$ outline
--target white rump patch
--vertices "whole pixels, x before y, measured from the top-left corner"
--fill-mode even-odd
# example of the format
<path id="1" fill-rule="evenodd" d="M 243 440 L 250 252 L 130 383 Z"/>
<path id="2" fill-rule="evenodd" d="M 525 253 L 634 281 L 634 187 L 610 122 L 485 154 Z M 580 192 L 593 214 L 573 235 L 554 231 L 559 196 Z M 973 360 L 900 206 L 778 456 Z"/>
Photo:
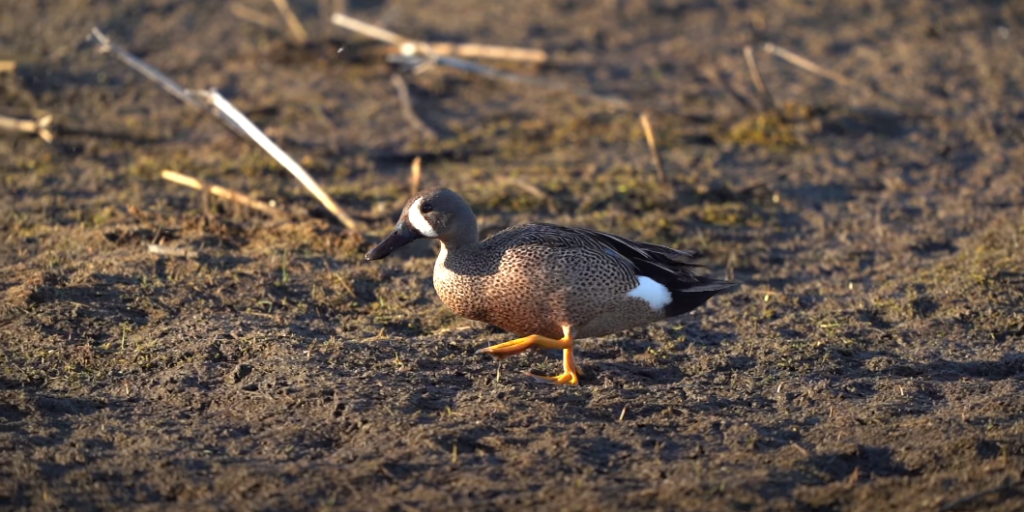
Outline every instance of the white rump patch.
<path id="1" fill-rule="evenodd" d="M 436 238 L 438 234 L 424 217 L 420 209 L 422 198 L 417 198 L 410 207 L 408 213 L 408 219 L 414 229 L 419 232 L 422 236 L 430 238 Z"/>
<path id="2" fill-rule="evenodd" d="M 672 298 L 671 293 L 667 287 L 648 277 L 644 276 L 638 276 L 639 283 L 637 287 L 628 292 L 627 296 L 641 299 L 648 303 L 652 310 L 660 310 L 672 302 Z"/>

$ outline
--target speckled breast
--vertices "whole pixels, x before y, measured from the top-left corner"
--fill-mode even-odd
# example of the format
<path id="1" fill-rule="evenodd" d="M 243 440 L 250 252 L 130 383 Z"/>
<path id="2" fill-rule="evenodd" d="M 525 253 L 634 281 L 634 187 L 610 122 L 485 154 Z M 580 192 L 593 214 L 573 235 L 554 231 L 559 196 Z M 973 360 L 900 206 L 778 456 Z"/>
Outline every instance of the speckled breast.
<path id="1" fill-rule="evenodd" d="M 557 338 L 561 337 L 561 326 L 564 321 L 556 312 L 562 308 L 555 306 L 560 294 L 547 283 L 539 279 L 537 265 L 526 265 L 515 250 L 479 247 L 452 255 L 443 247 L 435 264 L 433 280 L 436 291 L 443 302 L 456 313 L 462 316 L 491 324 L 520 336 L 536 334 Z"/>

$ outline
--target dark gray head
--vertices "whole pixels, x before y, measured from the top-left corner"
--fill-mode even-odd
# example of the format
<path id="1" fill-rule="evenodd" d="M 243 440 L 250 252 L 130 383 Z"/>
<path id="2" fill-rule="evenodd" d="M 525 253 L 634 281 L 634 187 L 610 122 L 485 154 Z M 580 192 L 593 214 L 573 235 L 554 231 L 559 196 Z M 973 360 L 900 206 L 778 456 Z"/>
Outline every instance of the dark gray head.
<path id="1" fill-rule="evenodd" d="M 393 232 L 366 254 L 365 260 L 374 260 L 383 258 L 399 248 L 419 238 L 436 238 L 441 240 L 449 250 L 478 242 L 478 233 L 476 220 L 471 208 L 457 193 L 445 188 L 434 188 L 423 191 L 409 199 L 405 205 Z"/>

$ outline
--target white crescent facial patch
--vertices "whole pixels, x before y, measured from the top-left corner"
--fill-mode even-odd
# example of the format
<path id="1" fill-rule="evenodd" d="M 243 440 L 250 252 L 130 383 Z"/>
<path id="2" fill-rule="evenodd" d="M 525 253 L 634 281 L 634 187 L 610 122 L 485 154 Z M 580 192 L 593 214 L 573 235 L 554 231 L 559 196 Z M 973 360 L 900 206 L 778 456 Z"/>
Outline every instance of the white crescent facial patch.
<path id="1" fill-rule="evenodd" d="M 421 198 L 417 198 L 410 207 L 408 213 L 408 219 L 412 227 L 422 235 L 422 236 L 430 238 L 436 238 L 438 234 L 424 217 L 420 209 L 420 205 L 423 199 Z"/>

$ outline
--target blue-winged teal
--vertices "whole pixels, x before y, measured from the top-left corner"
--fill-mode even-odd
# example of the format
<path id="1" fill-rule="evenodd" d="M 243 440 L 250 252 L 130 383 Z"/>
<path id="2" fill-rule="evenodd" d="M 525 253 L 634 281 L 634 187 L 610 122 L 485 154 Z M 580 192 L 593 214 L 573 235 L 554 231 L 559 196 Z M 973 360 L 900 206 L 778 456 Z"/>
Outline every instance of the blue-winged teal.
<path id="1" fill-rule="evenodd" d="M 458 315 L 496 325 L 521 338 L 479 350 L 502 358 L 534 348 L 563 349 L 564 371 L 559 377 L 539 377 L 554 384 L 577 384 L 579 370 L 573 361 L 573 342 L 577 339 L 600 336 L 684 314 L 698 307 L 714 295 L 738 284 L 695 275 L 693 266 L 682 261 L 693 254 L 658 245 L 633 241 L 599 231 L 536 223 L 508 228 L 481 242 L 474 213 L 460 196 L 448 189 L 438 188 L 421 192 L 408 201 L 393 232 L 366 254 L 366 260 L 378 260 L 418 238 L 435 238 L 441 240 L 441 251 L 435 263 L 433 281 L 440 299 Z"/>

